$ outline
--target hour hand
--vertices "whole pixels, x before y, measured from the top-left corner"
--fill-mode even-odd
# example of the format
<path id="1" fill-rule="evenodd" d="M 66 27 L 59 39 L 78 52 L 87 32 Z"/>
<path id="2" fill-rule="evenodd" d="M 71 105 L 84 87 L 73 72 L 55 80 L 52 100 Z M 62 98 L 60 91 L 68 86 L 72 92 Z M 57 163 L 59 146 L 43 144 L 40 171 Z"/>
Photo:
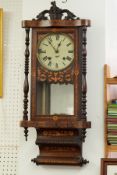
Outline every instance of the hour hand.
<path id="1" fill-rule="evenodd" d="M 58 49 L 61 45 L 62 41 L 62 39 L 59 43 L 56 51 L 58 52 Z"/>

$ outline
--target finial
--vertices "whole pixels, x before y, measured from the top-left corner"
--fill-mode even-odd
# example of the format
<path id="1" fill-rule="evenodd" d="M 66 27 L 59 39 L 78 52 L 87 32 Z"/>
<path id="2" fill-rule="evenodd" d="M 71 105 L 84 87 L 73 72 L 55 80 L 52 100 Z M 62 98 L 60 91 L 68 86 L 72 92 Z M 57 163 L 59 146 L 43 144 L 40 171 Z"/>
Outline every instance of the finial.
<path id="1" fill-rule="evenodd" d="M 51 4 L 51 5 L 56 6 L 56 1 L 52 1 Z M 64 1 L 62 1 L 62 3 L 66 3 L 68 1 L 66 0 Z"/>
<path id="2" fill-rule="evenodd" d="M 56 6 L 56 1 L 52 1 L 51 4 L 52 6 Z"/>

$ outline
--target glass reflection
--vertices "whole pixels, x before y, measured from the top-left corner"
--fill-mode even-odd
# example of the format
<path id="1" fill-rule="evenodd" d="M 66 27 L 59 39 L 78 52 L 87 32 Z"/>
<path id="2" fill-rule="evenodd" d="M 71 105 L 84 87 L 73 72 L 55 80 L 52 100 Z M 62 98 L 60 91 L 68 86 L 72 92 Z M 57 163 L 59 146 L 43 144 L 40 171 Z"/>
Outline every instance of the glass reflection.
<path id="1" fill-rule="evenodd" d="M 61 115 L 59 114 L 68 115 L 73 115 L 74 97 L 74 86 L 71 84 L 66 85 L 64 84 L 53 84 L 41 83 L 37 83 L 37 115 L 52 115 L 56 114 Z"/>

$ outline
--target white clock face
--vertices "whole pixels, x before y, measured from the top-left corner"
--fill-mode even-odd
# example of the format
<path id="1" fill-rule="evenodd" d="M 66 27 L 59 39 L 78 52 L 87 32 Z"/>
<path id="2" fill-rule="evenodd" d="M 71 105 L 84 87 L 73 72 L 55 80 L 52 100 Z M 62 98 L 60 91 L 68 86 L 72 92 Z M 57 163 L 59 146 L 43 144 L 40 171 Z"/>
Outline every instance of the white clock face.
<path id="1" fill-rule="evenodd" d="M 37 57 L 38 55 L 38 60 L 41 65 L 49 70 L 55 71 L 59 71 L 64 69 L 68 67 L 72 62 L 74 58 L 74 44 L 72 39 L 69 35 L 61 33 L 55 33 L 57 34 L 52 33 L 54 34 L 49 34 L 42 39 L 41 41 L 38 45 L 38 50 Z"/>

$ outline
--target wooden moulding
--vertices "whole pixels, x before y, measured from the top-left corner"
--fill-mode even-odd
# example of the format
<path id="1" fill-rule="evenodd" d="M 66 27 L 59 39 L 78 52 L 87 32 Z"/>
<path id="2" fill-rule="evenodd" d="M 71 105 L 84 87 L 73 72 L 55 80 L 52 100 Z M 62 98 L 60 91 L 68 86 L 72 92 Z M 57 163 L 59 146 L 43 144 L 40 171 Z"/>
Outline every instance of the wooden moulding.
<path id="1" fill-rule="evenodd" d="M 33 19 L 35 20 L 26 20 L 22 21 L 22 28 L 30 28 L 45 27 L 64 27 L 62 26 L 67 27 L 77 27 L 84 26 L 88 27 L 91 26 L 91 21 L 87 19 L 86 21 L 85 19 L 79 20 L 61 20 L 63 21 L 59 20 L 37 20 Z"/>
<path id="2" fill-rule="evenodd" d="M 67 120 L 68 121 L 64 120 L 58 120 L 60 121 L 56 120 L 56 121 L 49 119 L 51 120 L 43 120 L 37 121 L 39 120 L 35 121 L 21 121 L 20 124 L 21 127 L 29 127 L 42 128 L 46 128 L 55 129 L 53 128 L 58 129 L 62 129 L 60 128 L 65 129 L 71 128 L 74 129 L 87 128 L 91 128 L 91 122 L 79 121 L 75 121 L 69 120 L 71 121 Z"/>
<path id="3" fill-rule="evenodd" d="M 38 165 L 69 165 L 67 166 L 71 165 L 74 166 L 78 166 L 82 164 L 82 160 L 80 158 L 72 157 L 61 157 L 63 158 L 59 157 L 53 157 L 55 156 L 51 157 L 42 156 L 44 157 L 42 157 L 38 156 L 38 157 L 32 160 L 32 161 Z"/>
<path id="4" fill-rule="evenodd" d="M 108 166 L 114 166 L 116 168 L 117 164 L 117 158 L 102 158 L 101 161 L 101 173 L 99 174 L 104 175 L 110 175 L 108 172 Z M 115 175 L 116 173 L 116 169 L 115 170 Z"/>

